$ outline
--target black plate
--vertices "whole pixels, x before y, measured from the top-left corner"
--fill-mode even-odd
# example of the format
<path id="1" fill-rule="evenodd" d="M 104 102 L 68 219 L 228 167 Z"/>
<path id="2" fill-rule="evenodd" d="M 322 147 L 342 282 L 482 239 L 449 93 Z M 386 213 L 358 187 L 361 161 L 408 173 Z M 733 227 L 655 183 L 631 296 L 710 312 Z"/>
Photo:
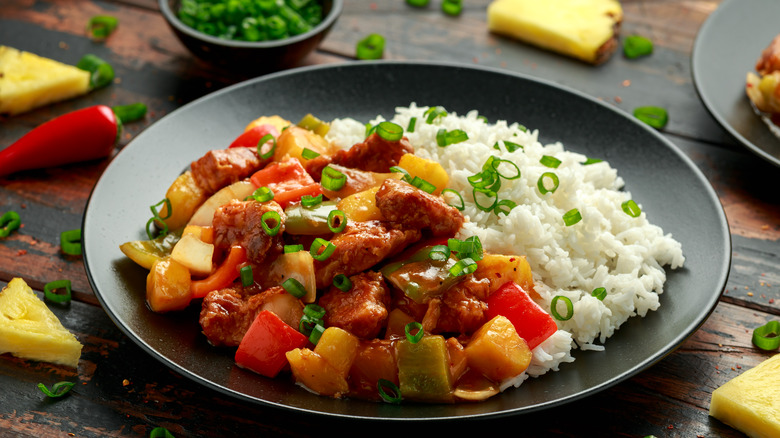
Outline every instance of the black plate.
<path id="1" fill-rule="evenodd" d="M 88 203 L 83 226 L 84 259 L 91 285 L 109 316 L 135 342 L 166 366 L 196 381 L 246 401 L 335 416 L 403 420 L 478 417 L 525 412 L 546 408 L 589 395 L 639 373 L 678 347 L 709 315 L 726 283 L 730 261 L 730 237 L 724 213 L 711 186 L 690 160 L 655 131 L 601 102 L 547 82 L 488 69 L 438 64 L 362 62 L 343 65 L 306 68 L 262 77 L 219 91 L 173 112 L 143 132 L 114 159 L 96 185 Z M 157 203 L 184 166 L 210 149 L 225 148 L 250 121 L 261 115 L 278 114 L 295 121 L 310 112 L 325 120 L 349 116 L 366 122 L 379 113 L 389 118 L 397 107 L 411 104 L 439 105 L 462 114 L 475 108 L 491 120 L 504 119 L 540 129 L 542 142 L 561 141 L 570 150 L 609 160 L 623 176 L 632 195 L 643 207 L 651 221 L 682 242 L 686 266 L 669 274 L 660 310 L 644 318 L 632 318 L 607 344 L 606 352 L 575 352 L 576 361 L 540 378 L 527 380 L 520 389 L 511 390 L 479 404 L 439 405 L 392 405 L 351 400 L 337 400 L 313 395 L 283 378 L 270 380 L 235 367 L 230 352 L 209 346 L 199 329 L 196 308 L 178 315 L 157 315 L 148 310 L 144 302 L 146 271 L 124 257 L 118 246 L 128 240 L 145 239 L 144 225 L 150 216 L 149 206 Z"/>
<path id="2" fill-rule="evenodd" d="M 755 72 L 755 65 L 762 51 L 780 31 L 780 0 L 725 0 L 708 18 L 699 31 L 693 48 L 692 59 L 692 72 L 695 85 L 703 103 L 719 124 L 744 145 L 759 156 L 780 167 L 780 140 L 754 111 L 745 92 L 746 73 L 750 71 Z"/>

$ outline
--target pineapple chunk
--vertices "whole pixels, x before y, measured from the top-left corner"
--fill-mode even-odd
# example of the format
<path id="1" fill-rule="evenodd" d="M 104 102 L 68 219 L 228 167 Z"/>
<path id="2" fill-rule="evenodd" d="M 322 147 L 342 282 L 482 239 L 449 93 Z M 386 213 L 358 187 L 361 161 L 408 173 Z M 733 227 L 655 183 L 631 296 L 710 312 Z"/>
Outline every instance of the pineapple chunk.
<path id="1" fill-rule="evenodd" d="M 13 278 L 0 293 L 0 354 L 8 353 L 21 358 L 54 363 L 77 368 L 82 346 L 73 334 L 63 327 L 59 320 L 44 303 L 21 278 Z"/>
<path id="2" fill-rule="evenodd" d="M 607 60 L 618 46 L 617 37 L 622 20 L 622 8 L 618 0 L 494 0 L 488 7 L 488 27 L 493 32 L 516 38 L 522 41 L 594 64 L 598 64 Z"/>
<path id="3" fill-rule="evenodd" d="M 496 382 L 500 382 L 518 375 L 527 369 L 532 358 L 532 354 L 524 340 L 518 335 L 511 322 L 506 317 L 498 315 L 483 325 L 480 329 L 475 332 L 465 350 L 469 366 Z"/>
<path id="4" fill-rule="evenodd" d="M 780 354 L 776 354 L 771 358 L 766 360 L 754 368 L 749 370 L 713 391 L 709 413 L 712 416 L 752 437 L 776 437 L 780 436 L 780 379 Z"/>
<path id="5" fill-rule="evenodd" d="M 81 69 L 30 53 L 5 46 L 0 46 L 0 114 L 16 115 L 45 105 L 85 94 L 90 90 L 90 73 Z"/>

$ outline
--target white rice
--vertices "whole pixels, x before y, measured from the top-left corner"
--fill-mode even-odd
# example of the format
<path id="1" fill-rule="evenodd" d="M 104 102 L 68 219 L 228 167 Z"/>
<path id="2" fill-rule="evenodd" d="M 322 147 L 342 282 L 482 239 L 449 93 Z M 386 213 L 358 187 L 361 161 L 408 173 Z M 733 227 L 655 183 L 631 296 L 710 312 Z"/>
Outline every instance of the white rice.
<path id="1" fill-rule="evenodd" d="M 663 267 L 678 268 L 685 262 L 680 243 L 648 221 L 644 211 L 635 219 L 622 210 L 621 203 L 631 199 L 631 193 L 621 190 L 625 183 L 607 162 L 585 165 L 580 164 L 588 157 L 575 152 L 566 151 L 560 143 L 544 145 L 538 142 L 538 131 L 525 132 L 521 126 L 501 121 L 487 125 L 474 110 L 463 116 L 452 113 L 426 125 L 424 113 L 429 107 L 418 107 L 413 103 L 407 108 L 397 108 L 392 121 L 406 128 L 412 116 L 418 118 L 414 132 L 406 134 L 419 156 L 439 161 L 450 176 L 449 187 L 459 192 L 465 201 L 467 222 L 460 232 L 460 238 L 478 235 L 486 251 L 503 254 L 525 255 L 532 269 L 539 305 L 549 310 L 553 297 L 561 295 L 569 298 L 573 305 L 573 316 L 567 321 L 557 321 L 560 330 L 534 350 L 532 364 L 526 372 L 504 383 L 501 387 L 517 386 L 529 376 L 538 376 L 574 360 L 571 349 L 604 350 L 603 344 L 628 318 L 658 309 L 666 275 Z M 518 203 L 506 216 L 483 212 L 475 206 L 467 177 L 481 171 L 483 165 L 492 154 L 513 162 L 521 169 L 521 178 L 503 181 L 498 197 Z M 332 123 L 327 139 L 343 148 L 364 140 L 365 124 L 352 119 L 339 119 Z M 469 137 L 467 141 L 443 147 L 436 145 L 436 133 L 440 128 L 465 130 Z M 540 194 L 536 184 L 541 174 L 552 170 L 559 177 L 559 187 L 554 193 Z M 573 226 L 565 226 L 561 215 L 576 207 L 583 219 Z M 492 146 L 503 139 L 524 146 L 511 154 L 503 146 L 499 152 Z M 539 162 L 543 155 L 553 156 L 562 162 L 558 168 L 550 169 Z M 590 291 L 603 286 L 607 292 L 603 302 L 592 296 Z M 559 301 L 557 311 L 566 315 L 565 306 Z M 385 120 L 380 117 L 369 122 L 375 124 Z"/>

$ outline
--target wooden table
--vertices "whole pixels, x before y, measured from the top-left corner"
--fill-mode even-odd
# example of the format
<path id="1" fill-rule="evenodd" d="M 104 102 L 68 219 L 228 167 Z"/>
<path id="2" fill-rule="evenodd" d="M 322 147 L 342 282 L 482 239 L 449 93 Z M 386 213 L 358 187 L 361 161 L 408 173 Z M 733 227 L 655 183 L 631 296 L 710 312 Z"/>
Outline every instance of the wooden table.
<path id="1" fill-rule="evenodd" d="M 629 112 L 636 106 L 657 105 L 668 108 L 671 120 L 662 133 L 688 155 L 705 174 L 720 197 L 731 228 L 733 247 L 731 274 L 718 306 L 703 326 L 677 350 L 641 374 L 586 399 L 532 414 L 459 424 L 452 431 L 478 431 L 495 425 L 525 436 L 627 436 L 737 437 L 743 435 L 707 415 L 712 390 L 777 352 L 762 352 L 751 345 L 752 329 L 780 316 L 780 196 L 776 188 L 780 170 L 749 153 L 716 124 L 699 100 L 691 78 L 690 55 L 697 30 L 720 1 L 624 0 L 623 36 L 639 32 L 655 41 L 655 52 L 649 57 L 631 61 L 618 54 L 602 66 L 590 66 L 490 34 L 486 28 L 486 0 L 468 0 L 460 17 L 442 15 L 436 0 L 425 9 L 410 8 L 403 0 L 346 0 L 343 14 L 318 51 L 306 58 L 301 65 L 352 62 L 356 41 L 374 31 L 388 39 L 384 58 L 398 60 L 438 60 L 495 67 L 551 80 L 579 90 Z M 71 278 L 76 300 L 67 308 L 54 310 L 85 346 L 78 371 L 0 355 L 0 436 L 146 436 L 156 426 L 165 426 L 177 436 L 217 436 L 247 434 L 255 436 L 308 436 L 320 430 L 350 435 L 370 433 L 372 425 L 291 414 L 287 411 L 244 404 L 190 381 L 166 368 L 130 341 L 107 317 L 90 288 L 81 259 L 59 253 L 59 232 L 80 227 L 88 195 L 109 159 L 0 177 L 0 211 L 16 210 L 23 216 L 23 228 L 0 242 L 0 285 L 19 276 L 39 292 L 49 280 Z M 94 53 L 111 62 L 117 73 L 115 84 L 80 98 L 0 121 L 0 148 L 4 148 L 32 128 L 60 114 L 96 103 L 114 105 L 142 101 L 151 108 L 145 121 L 128 125 L 118 149 L 155 121 L 191 100 L 247 78 L 241 72 L 216 70 L 193 59 L 165 24 L 154 0 L 4 0 L 0 6 L 0 43 L 73 64 L 85 53 Z M 121 25 L 105 43 L 94 43 L 84 35 L 85 22 L 97 13 L 115 15 Z M 78 381 L 75 391 L 63 400 L 49 401 L 35 388 L 38 381 L 50 384 L 60 380 Z"/>

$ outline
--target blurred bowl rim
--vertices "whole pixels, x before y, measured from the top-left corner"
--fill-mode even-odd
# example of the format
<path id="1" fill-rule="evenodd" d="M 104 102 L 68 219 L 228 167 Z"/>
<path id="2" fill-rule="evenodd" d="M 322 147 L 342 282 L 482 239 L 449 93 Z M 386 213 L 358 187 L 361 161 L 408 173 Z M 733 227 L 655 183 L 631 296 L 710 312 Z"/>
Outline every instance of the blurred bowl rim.
<path id="1" fill-rule="evenodd" d="M 331 9 L 318 25 L 305 33 L 278 40 L 262 41 L 253 42 L 223 39 L 212 36 L 198 31 L 181 22 L 177 16 L 172 10 L 169 4 L 172 0 L 158 0 L 160 10 L 168 23 L 174 27 L 179 31 L 193 38 L 216 45 L 237 48 L 255 48 L 259 49 L 280 47 L 306 40 L 313 36 L 321 33 L 331 26 L 341 14 L 343 7 L 343 0 L 330 0 L 332 3 Z"/>

